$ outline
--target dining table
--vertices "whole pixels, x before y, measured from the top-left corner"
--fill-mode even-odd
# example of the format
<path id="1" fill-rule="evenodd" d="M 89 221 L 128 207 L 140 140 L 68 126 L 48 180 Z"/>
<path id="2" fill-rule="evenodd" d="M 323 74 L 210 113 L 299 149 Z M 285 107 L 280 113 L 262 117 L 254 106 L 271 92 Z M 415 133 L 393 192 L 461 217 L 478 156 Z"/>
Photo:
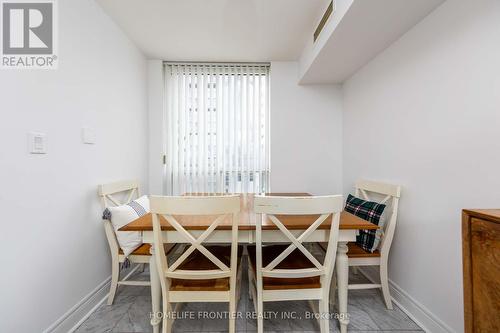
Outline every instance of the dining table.
<path id="1" fill-rule="evenodd" d="M 347 212 L 343 211 L 340 215 L 339 231 L 335 269 L 337 281 L 338 299 L 338 313 L 335 317 L 339 320 L 341 332 L 347 332 L 347 327 L 349 323 L 348 304 L 348 259 L 347 255 L 348 249 L 347 243 L 356 241 L 356 237 L 360 230 L 376 230 L 378 226 Z M 290 239 L 285 236 L 272 221 L 264 215 L 254 213 L 253 208 L 254 194 L 240 194 L 241 207 L 238 224 L 238 242 L 243 245 L 255 243 L 256 221 L 261 218 L 262 224 L 262 241 L 268 243 L 289 243 Z M 143 243 L 151 244 L 150 273 L 152 304 L 152 310 L 151 323 L 154 333 L 158 333 L 160 329 L 161 318 L 160 314 L 161 294 L 160 280 L 156 266 L 155 257 L 155 250 L 153 246 L 153 237 L 152 214 L 148 213 L 118 229 L 121 231 L 140 231 Z M 200 236 L 214 220 L 214 216 L 201 216 L 175 216 L 178 222 L 195 238 Z M 318 215 L 289 215 L 280 216 L 280 220 L 293 235 L 297 237 L 307 230 L 310 225 L 317 219 Z M 203 243 L 231 243 L 231 219 L 229 218 L 221 223 Z M 172 227 L 163 216 L 159 215 L 163 239 L 164 243 L 177 244 L 187 243 L 185 237 Z M 317 243 L 328 242 L 329 238 L 331 219 L 327 219 L 312 233 L 308 237 L 306 242 Z M 307 193 L 269 193 L 265 195 L 282 196 L 311 196 Z M 202 195 L 189 193 L 189 195 Z"/>

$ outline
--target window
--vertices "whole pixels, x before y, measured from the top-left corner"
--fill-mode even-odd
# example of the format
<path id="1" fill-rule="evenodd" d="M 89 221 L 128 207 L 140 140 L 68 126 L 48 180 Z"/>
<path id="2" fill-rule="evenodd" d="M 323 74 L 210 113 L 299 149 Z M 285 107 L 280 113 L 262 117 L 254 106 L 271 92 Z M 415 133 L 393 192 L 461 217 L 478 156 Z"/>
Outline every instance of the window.
<path id="1" fill-rule="evenodd" d="M 210 193 L 261 193 L 269 191 L 270 160 L 269 155 L 269 65 L 257 64 L 198 64 L 188 63 L 182 64 L 166 63 L 165 67 L 167 124 L 167 187 L 172 195 L 197 192 Z"/>

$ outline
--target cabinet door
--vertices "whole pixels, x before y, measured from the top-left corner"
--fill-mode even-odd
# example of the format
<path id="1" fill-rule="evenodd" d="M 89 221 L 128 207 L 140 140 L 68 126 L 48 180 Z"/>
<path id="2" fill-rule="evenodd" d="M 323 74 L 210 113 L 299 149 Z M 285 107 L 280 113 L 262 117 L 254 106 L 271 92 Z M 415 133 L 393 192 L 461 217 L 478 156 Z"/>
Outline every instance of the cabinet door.
<path id="1" fill-rule="evenodd" d="M 471 229 L 472 280 L 472 295 L 474 318 L 473 320 L 474 332 L 500 332 L 500 224 L 475 218 L 472 218 Z"/>

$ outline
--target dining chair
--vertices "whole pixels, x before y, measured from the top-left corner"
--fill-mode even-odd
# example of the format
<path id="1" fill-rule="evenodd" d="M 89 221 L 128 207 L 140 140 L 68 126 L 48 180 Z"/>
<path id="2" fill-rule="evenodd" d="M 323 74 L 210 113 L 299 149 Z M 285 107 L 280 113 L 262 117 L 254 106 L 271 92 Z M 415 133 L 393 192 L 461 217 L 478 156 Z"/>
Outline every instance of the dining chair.
<path id="1" fill-rule="evenodd" d="M 356 284 L 348 284 L 348 289 L 355 290 L 381 288 L 385 304 L 388 310 L 393 310 L 388 281 L 388 257 L 395 231 L 397 219 L 399 199 L 401 194 L 401 186 L 379 182 L 364 180 L 355 183 L 355 193 L 356 197 L 369 201 L 374 201 L 386 205 L 386 210 L 385 215 L 387 220 L 383 227 L 379 248 L 373 252 L 366 251 L 355 243 L 348 243 L 348 265 L 354 269 L 361 266 L 379 266 L 380 283 Z M 324 244 L 321 244 L 324 250 Z"/>
<path id="2" fill-rule="evenodd" d="M 112 271 L 110 291 L 108 295 L 108 305 L 113 304 L 114 298 L 119 285 L 140 286 L 150 286 L 150 281 L 134 281 L 128 279 L 140 268 L 144 269 L 145 265 L 149 263 L 150 255 L 150 244 L 142 244 L 137 248 L 127 257 L 124 254 L 120 247 L 111 221 L 107 219 L 103 219 L 104 228 L 111 256 L 111 273 Z M 118 206 L 130 203 L 133 200 L 141 196 L 138 182 L 133 180 L 122 181 L 98 185 L 98 193 L 101 198 L 103 209 L 113 206 Z M 125 262 L 128 259 L 130 263 L 136 264 L 124 278 L 120 280 L 120 264 Z M 164 246 L 164 250 L 168 253 L 175 247 L 172 245 Z"/>
<path id="3" fill-rule="evenodd" d="M 162 296 L 163 313 L 169 313 L 173 310 L 171 303 L 198 302 L 229 302 L 229 332 L 234 333 L 235 329 L 236 312 L 241 276 L 238 253 L 242 252 L 238 245 L 238 217 L 240 210 L 240 195 L 226 195 L 224 196 L 187 196 L 173 197 L 151 196 L 150 201 L 150 207 L 153 214 L 153 242 L 154 248 L 161 247 L 164 243 L 164 238 L 161 231 L 161 225 L 169 225 L 174 228 L 187 244 L 182 254 L 170 264 L 166 255 L 162 252 L 155 256 L 157 268 L 159 273 Z M 190 218 L 204 216 L 211 219 L 208 228 L 197 233 L 187 231 L 178 219 L 185 218 Z M 224 227 L 231 236 L 231 246 L 205 246 L 213 231 L 219 227 Z M 166 315 L 163 319 L 162 332 L 170 332 L 174 317 Z M 217 216 L 214 220 L 210 218 Z"/>
<path id="4" fill-rule="evenodd" d="M 340 194 L 334 196 L 285 197 L 271 196 L 255 196 L 254 205 L 254 212 L 261 215 L 256 222 L 256 245 L 248 247 L 250 267 L 249 272 L 250 291 L 257 314 L 257 332 L 263 332 L 263 324 L 264 302 L 300 300 L 319 301 L 319 321 L 321 333 L 329 332 L 329 292 L 335 261 L 339 231 L 340 214 L 343 204 L 343 198 Z M 322 263 L 304 246 L 307 242 L 308 237 L 323 223 L 332 218 L 328 234 L 327 251 Z M 311 222 L 307 230 L 300 233 L 287 227 L 280 219 L 288 215 L 311 215 Z M 268 221 L 279 229 L 282 245 L 263 245 L 277 241 L 275 237 L 267 239 L 262 235 L 263 221 Z"/>

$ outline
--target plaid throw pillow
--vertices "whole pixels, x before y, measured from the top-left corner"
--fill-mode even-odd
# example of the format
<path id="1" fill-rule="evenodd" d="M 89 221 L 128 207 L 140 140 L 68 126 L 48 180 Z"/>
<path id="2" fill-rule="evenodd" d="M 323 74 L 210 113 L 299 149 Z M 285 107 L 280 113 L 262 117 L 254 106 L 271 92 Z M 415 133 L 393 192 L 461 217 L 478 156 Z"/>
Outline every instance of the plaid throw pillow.
<path id="1" fill-rule="evenodd" d="M 380 228 L 376 230 L 360 230 L 359 234 L 356 238 L 356 243 L 366 251 L 370 252 L 374 252 L 378 247 L 382 233 L 382 229 L 384 221 L 381 217 L 386 206 L 385 204 L 380 204 L 376 202 L 368 201 L 355 197 L 349 194 L 346 202 L 345 211 L 350 213 L 379 226 Z"/>

